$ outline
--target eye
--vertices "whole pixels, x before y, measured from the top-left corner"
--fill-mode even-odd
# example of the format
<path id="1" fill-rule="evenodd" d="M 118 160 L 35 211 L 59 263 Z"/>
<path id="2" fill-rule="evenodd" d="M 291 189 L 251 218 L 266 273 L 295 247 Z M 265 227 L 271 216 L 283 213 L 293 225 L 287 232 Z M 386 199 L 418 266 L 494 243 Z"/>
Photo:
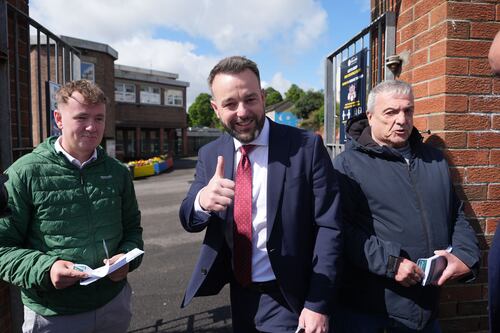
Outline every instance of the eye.
<path id="1" fill-rule="evenodd" d="M 237 105 L 237 103 L 235 102 L 231 102 L 223 104 L 223 108 L 227 109 L 232 110 L 236 109 Z"/>

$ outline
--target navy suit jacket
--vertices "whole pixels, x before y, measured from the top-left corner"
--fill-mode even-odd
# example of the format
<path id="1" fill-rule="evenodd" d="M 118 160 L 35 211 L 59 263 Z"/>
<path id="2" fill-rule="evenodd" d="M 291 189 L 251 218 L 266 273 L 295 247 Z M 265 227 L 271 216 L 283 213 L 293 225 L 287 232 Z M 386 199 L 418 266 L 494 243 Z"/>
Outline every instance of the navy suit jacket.
<path id="1" fill-rule="evenodd" d="M 342 249 L 341 221 L 339 215 L 339 192 L 331 161 L 321 138 L 309 132 L 270 121 L 267 191 L 267 249 L 273 271 L 276 277 L 283 295 L 293 311 L 299 314 L 304 307 L 323 314 L 328 314 L 335 295 Z M 207 185 L 214 174 L 219 154 L 224 157 L 224 177 L 232 180 L 235 152 L 233 139 L 228 133 L 200 149 L 197 163 L 195 179 L 180 208 L 180 219 L 184 228 L 190 232 L 206 231 L 199 259 L 187 288 L 182 305 L 186 306 L 194 296 L 215 295 L 232 279 L 232 262 L 231 258 L 233 218 L 232 207 L 221 213 L 212 213 L 208 218 L 200 219 L 194 215 L 194 200 L 200 189 Z"/>

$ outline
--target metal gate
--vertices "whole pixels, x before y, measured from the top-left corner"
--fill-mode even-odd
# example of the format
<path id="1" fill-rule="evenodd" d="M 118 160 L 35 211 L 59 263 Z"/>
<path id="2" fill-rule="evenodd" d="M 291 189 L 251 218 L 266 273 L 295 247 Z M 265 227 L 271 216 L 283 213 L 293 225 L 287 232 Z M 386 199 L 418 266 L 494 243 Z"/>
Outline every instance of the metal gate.
<path id="1" fill-rule="evenodd" d="M 332 159 L 344 149 L 344 145 L 338 143 L 337 136 L 338 132 L 337 127 L 339 120 L 337 102 L 339 99 L 339 94 L 340 88 L 338 76 L 340 72 L 340 65 L 343 61 L 356 53 L 366 47 L 368 52 L 366 58 L 367 64 L 367 85 L 366 90 L 368 94 L 371 87 L 385 79 L 393 79 L 394 75 L 384 64 L 382 60 L 390 56 L 395 54 L 395 49 L 396 33 L 395 24 L 396 16 L 394 12 L 388 11 L 383 14 L 376 19 L 367 27 L 357 34 L 350 40 L 326 57 L 325 64 L 325 117 L 324 121 L 325 135 L 325 143 Z"/>
<path id="2" fill-rule="evenodd" d="M 46 92 L 46 81 L 60 84 L 80 77 L 80 70 L 79 51 L 64 42 L 57 36 L 31 18 L 23 12 L 5 0 L 0 0 L 0 168 L 5 169 L 17 158 L 31 151 L 36 143 L 43 141 L 48 135 L 47 119 L 49 115 Z"/>

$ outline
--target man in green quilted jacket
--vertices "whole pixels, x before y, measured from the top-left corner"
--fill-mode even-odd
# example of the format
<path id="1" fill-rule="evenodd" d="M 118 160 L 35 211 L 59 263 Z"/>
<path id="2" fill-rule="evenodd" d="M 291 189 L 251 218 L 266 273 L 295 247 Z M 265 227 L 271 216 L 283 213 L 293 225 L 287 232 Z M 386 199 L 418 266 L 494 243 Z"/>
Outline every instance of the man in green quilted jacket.
<path id="1" fill-rule="evenodd" d="M 10 179 L 6 184 L 9 195 L 9 207 L 12 211 L 11 215 L 0 220 L 0 278 L 20 287 L 24 310 L 23 332 L 126 332 L 131 318 L 130 304 L 131 290 L 126 279 L 128 273 L 140 265 L 140 256 L 113 273 L 88 285 L 81 285 L 79 281 L 88 275 L 73 268 L 75 263 L 84 264 L 92 268 L 102 267 L 109 257 L 110 265 L 133 248 L 143 249 L 142 230 L 138 206 L 131 177 L 127 168 L 117 160 L 108 156 L 99 145 L 103 136 L 106 112 L 106 98 L 101 89 L 88 80 L 78 80 L 65 85 L 56 93 L 57 109 L 54 113 L 55 121 L 62 134 L 47 139 L 32 152 L 20 158 L 6 171 Z"/>

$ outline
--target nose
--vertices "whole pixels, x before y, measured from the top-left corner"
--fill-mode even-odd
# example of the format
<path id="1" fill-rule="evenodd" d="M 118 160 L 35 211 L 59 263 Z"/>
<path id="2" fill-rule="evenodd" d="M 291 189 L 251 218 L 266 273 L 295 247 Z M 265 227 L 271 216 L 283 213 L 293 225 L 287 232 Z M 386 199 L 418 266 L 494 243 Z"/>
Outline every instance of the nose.
<path id="1" fill-rule="evenodd" d="M 403 110 L 401 111 L 397 114 L 396 121 L 396 123 L 400 125 L 404 125 L 406 122 L 406 115 L 404 111 Z"/>
<path id="2" fill-rule="evenodd" d="M 249 114 L 248 109 L 243 102 L 241 102 L 238 104 L 237 113 L 237 117 L 241 118 L 245 118 Z"/>
<path id="3" fill-rule="evenodd" d="M 85 131 L 86 130 L 90 132 L 94 131 L 96 128 L 96 122 L 93 120 L 89 120 L 85 127 Z"/>

